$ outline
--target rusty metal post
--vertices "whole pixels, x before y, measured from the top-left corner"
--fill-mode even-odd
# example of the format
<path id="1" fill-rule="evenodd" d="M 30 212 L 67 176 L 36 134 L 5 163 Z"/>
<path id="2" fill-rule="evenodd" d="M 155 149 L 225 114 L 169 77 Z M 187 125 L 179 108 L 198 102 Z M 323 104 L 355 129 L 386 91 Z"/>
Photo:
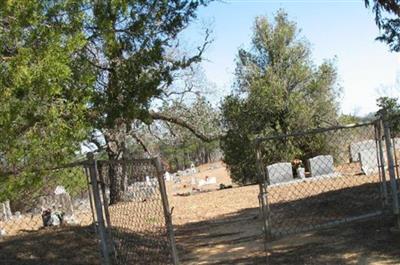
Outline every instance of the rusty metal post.
<path id="1" fill-rule="evenodd" d="M 167 193 L 164 180 L 164 171 L 163 166 L 159 157 L 158 157 L 154 159 L 154 161 L 157 171 L 157 176 L 159 184 L 159 186 L 162 198 L 163 208 L 165 219 L 168 237 L 171 247 L 171 251 L 173 262 L 174 265 L 179 265 L 178 251 L 177 250 L 175 237 L 173 225 L 172 220 L 172 210 L 170 210 L 169 206 Z"/>
<path id="2" fill-rule="evenodd" d="M 107 236 L 104 219 L 103 210 L 98 182 L 97 169 L 97 162 L 94 158 L 93 153 L 87 153 L 87 157 L 89 164 L 89 172 L 90 180 L 92 188 L 96 214 L 97 218 L 97 222 L 98 232 L 100 239 L 100 245 L 102 256 L 102 265 L 111 265 L 111 263 L 108 246 L 109 246 Z"/>

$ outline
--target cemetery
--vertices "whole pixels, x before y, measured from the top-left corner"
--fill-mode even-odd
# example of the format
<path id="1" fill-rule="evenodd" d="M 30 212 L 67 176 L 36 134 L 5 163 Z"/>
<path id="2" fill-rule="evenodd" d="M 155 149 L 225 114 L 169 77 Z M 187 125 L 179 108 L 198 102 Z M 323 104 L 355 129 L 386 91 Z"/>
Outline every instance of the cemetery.
<path id="1" fill-rule="evenodd" d="M 400 0 L 326 0 L 253 1 L 175 0 L 156 1 L 120 0 L 83 1 L 7 0 L 0 7 L 0 265 L 337 265 L 400 265 L 400 76 L 398 54 L 400 50 Z"/>
<path id="2" fill-rule="evenodd" d="M 173 215 L 177 244 L 183 264 L 194 264 L 193 261 L 200 262 L 220 261 L 224 264 L 239 262 L 243 257 L 242 247 L 247 249 L 247 259 L 257 264 L 264 264 L 263 237 L 259 230 L 263 220 L 259 219 L 258 185 L 253 185 L 242 187 L 235 185 L 230 189 L 219 189 L 220 184 L 233 185 L 224 163 L 218 163 L 202 165 L 185 173 L 181 172 L 179 177 L 174 174 L 166 173 L 164 176 L 171 206 L 174 207 Z M 363 205 L 357 209 L 360 213 L 369 208 L 375 208 L 378 201 L 371 201 L 367 205 L 362 197 L 373 191 L 373 186 L 363 185 L 376 183 L 376 174 L 371 171 L 363 172 L 367 166 L 374 168 L 372 164 L 362 163 L 365 150 L 359 150 L 359 161 L 342 164 L 335 164 L 331 155 L 321 155 L 309 159 L 307 170 L 301 174 L 294 173 L 292 163 L 284 162 L 266 166 L 267 175 L 270 180 L 270 203 L 272 211 L 276 208 L 278 215 L 284 222 L 285 227 L 296 227 L 305 222 L 314 225 L 323 224 L 324 220 L 315 218 L 314 214 L 310 214 L 310 206 L 317 215 L 323 215 L 325 210 L 320 206 L 327 202 L 325 195 L 334 192 L 344 192 L 347 199 L 364 201 Z M 62 186 L 57 186 L 52 195 L 39 199 L 35 216 L 11 212 L 8 201 L 2 204 L 2 220 L 0 224 L 4 234 L 0 242 L 0 246 L 8 240 L 13 240 L 10 246 L 22 248 L 19 238 L 33 237 L 35 241 L 46 240 L 61 240 L 68 234 L 75 234 L 75 244 L 86 244 L 86 247 L 75 251 L 97 251 L 97 245 L 86 237 L 95 232 L 85 227 L 92 221 L 89 202 L 83 198 L 73 200 Z M 152 204 L 146 205 L 146 198 L 150 198 L 155 191 L 156 181 L 148 175 L 143 182 L 136 182 L 128 186 L 126 198 L 129 203 L 110 208 L 113 224 L 123 226 L 146 215 L 152 216 Z M 55 224 L 45 230 L 39 209 L 51 208 L 64 213 L 64 225 Z M 286 249 L 297 248 L 302 234 L 299 230 L 294 236 L 273 242 L 271 247 L 283 255 Z M 324 236 L 324 240 L 329 240 L 330 235 L 323 232 L 308 233 L 308 241 L 317 242 Z M 352 231 L 354 225 L 349 224 L 341 228 L 328 230 L 340 237 Z M 354 242 L 344 240 L 342 247 L 346 247 L 349 251 L 358 245 Z M 283 264 L 294 257 L 286 253 L 282 262 L 277 255 L 276 264 Z M 91 264 L 96 256 L 89 256 L 87 260 L 69 264 Z M 296 215 L 284 209 L 289 202 L 295 208 Z M 333 258 L 339 259 L 340 255 L 348 255 L 339 248 Z M 391 239 L 390 232 L 380 232 L 379 236 Z M 190 196 L 177 196 L 175 195 L 190 190 Z M 193 192 L 193 187 L 200 188 L 207 192 Z M 366 229 L 375 224 L 364 220 Z M 37 250 L 25 246 L 27 254 Z M 20 220 L 18 230 L 14 230 L 16 220 Z M 10 254 L 11 250 L 9 246 L 4 253 Z M 345 208 L 346 204 L 341 204 L 337 207 Z M 383 250 L 390 254 L 393 249 Z M 360 187 L 355 189 L 346 190 L 350 187 Z M 341 218 L 338 211 L 335 218 Z M 305 199 L 311 203 L 301 203 Z M 272 233 L 280 234 L 279 229 Z M 13 221 L 7 226 L 7 220 Z M 321 256 L 321 263 L 326 257 Z M 137 209 L 141 209 L 136 216 Z"/>

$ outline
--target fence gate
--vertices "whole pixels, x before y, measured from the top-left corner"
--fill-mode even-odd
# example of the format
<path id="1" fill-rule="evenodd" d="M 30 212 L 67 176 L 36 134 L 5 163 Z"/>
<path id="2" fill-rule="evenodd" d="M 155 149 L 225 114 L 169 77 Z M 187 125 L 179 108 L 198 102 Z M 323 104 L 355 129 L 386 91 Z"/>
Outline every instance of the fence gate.
<path id="1" fill-rule="evenodd" d="M 162 164 L 158 158 L 150 159 L 109 161 L 98 161 L 90 157 L 86 166 L 90 178 L 92 199 L 96 214 L 97 229 L 99 236 L 103 264 L 178 264 L 178 259 L 171 217 L 164 180 Z M 115 191 L 119 192 L 118 196 Z"/>
<path id="2" fill-rule="evenodd" d="M 391 137 L 387 124 L 379 120 L 372 123 L 319 129 L 257 139 L 257 157 L 260 176 L 260 208 L 263 216 L 266 244 L 272 240 L 288 234 L 296 233 L 330 226 L 371 217 L 382 214 L 389 204 L 393 205 L 394 213 L 398 215 L 398 208 L 397 185 L 395 177 L 395 156 L 399 157 L 394 147 L 400 147 L 400 139 Z"/>

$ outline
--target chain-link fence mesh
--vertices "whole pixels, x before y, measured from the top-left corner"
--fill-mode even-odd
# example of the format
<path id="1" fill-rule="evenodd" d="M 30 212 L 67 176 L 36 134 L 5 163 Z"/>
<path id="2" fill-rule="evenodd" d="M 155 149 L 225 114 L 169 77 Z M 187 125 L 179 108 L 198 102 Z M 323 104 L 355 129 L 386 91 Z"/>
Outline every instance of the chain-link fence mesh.
<path id="1" fill-rule="evenodd" d="M 173 264 L 173 260 L 171 252 L 172 247 L 169 239 L 171 239 L 166 223 L 166 218 L 169 214 L 162 169 L 157 165 L 157 159 L 143 159 L 141 160 L 111 161 L 98 161 L 97 165 L 100 182 L 104 183 L 103 190 L 103 197 L 105 201 L 105 216 L 110 229 L 108 229 L 110 240 L 111 255 L 115 264 Z M 119 190 L 121 194 L 117 194 Z"/>
<path id="2" fill-rule="evenodd" d="M 70 260 L 70 264 L 98 264 L 99 259 L 95 231 L 93 224 L 93 215 L 91 209 L 91 202 L 89 198 L 87 177 L 83 166 L 78 163 L 56 169 L 45 169 L 37 171 L 24 172 L 3 176 L 0 182 L 0 247 L 1 251 L 0 258 L 2 264 L 23 264 L 37 260 L 47 264 L 61 264 L 63 260 Z M 74 263 L 74 254 L 64 250 L 75 246 L 81 246 L 81 250 L 89 254 L 78 263 Z"/>
<path id="3" fill-rule="evenodd" d="M 259 145 L 259 161 L 262 179 L 265 179 L 266 199 L 266 212 L 265 217 L 268 224 L 267 231 L 273 236 L 277 237 L 287 234 L 304 231 L 373 216 L 381 213 L 386 198 L 387 186 L 381 182 L 382 177 L 388 179 L 388 172 L 380 167 L 381 159 L 387 161 L 384 145 L 380 148 L 382 141 L 378 140 L 376 128 L 373 124 L 339 128 L 323 129 L 262 139 Z"/>

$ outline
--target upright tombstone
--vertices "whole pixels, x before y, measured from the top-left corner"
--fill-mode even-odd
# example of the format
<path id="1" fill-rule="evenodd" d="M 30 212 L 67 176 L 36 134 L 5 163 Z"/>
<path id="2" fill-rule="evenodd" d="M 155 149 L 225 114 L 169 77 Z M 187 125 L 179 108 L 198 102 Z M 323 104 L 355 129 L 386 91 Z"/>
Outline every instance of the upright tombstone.
<path id="1" fill-rule="evenodd" d="M 73 205 L 72 200 L 69 194 L 65 189 L 64 187 L 60 186 L 59 186 L 55 189 L 54 194 L 46 196 L 43 196 L 39 198 L 39 203 L 38 208 L 43 210 L 48 209 L 50 209 L 54 211 L 60 211 L 64 213 L 66 214 L 64 215 L 73 215 L 74 211 L 73 210 Z"/>
<path id="2" fill-rule="evenodd" d="M 7 221 L 11 219 L 12 218 L 12 214 L 10 206 L 10 201 L 8 200 L 0 204 L 0 211 L 1 209 L 0 216 L 0 220 Z"/>
<path id="3" fill-rule="evenodd" d="M 165 182 L 166 181 L 171 181 L 173 179 L 173 175 L 171 174 L 167 171 L 166 171 L 164 175 Z"/>
<path id="4" fill-rule="evenodd" d="M 196 174 L 197 172 L 197 170 L 193 162 L 191 165 L 191 172 L 192 174 Z"/>
<path id="5" fill-rule="evenodd" d="M 311 177 L 326 176 L 333 176 L 335 173 L 333 157 L 330 155 L 321 155 L 310 159 L 308 159 L 308 163 Z"/>
<path id="6" fill-rule="evenodd" d="M 358 162 L 359 160 L 359 153 L 362 151 L 376 152 L 376 142 L 373 140 L 364 140 L 366 141 L 362 141 L 353 143 L 350 144 L 350 154 L 351 162 Z"/>
<path id="7" fill-rule="evenodd" d="M 359 153 L 359 160 L 361 164 L 361 168 L 364 174 L 369 175 L 374 174 L 379 172 L 379 167 L 378 160 L 376 152 L 372 152 L 371 150 L 361 150 Z"/>
<path id="8" fill-rule="evenodd" d="M 279 183 L 286 182 L 293 180 L 293 175 L 292 164 L 287 162 L 282 162 L 284 163 L 278 163 L 267 166 L 267 174 L 269 178 L 270 184 L 275 184 Z"/>

